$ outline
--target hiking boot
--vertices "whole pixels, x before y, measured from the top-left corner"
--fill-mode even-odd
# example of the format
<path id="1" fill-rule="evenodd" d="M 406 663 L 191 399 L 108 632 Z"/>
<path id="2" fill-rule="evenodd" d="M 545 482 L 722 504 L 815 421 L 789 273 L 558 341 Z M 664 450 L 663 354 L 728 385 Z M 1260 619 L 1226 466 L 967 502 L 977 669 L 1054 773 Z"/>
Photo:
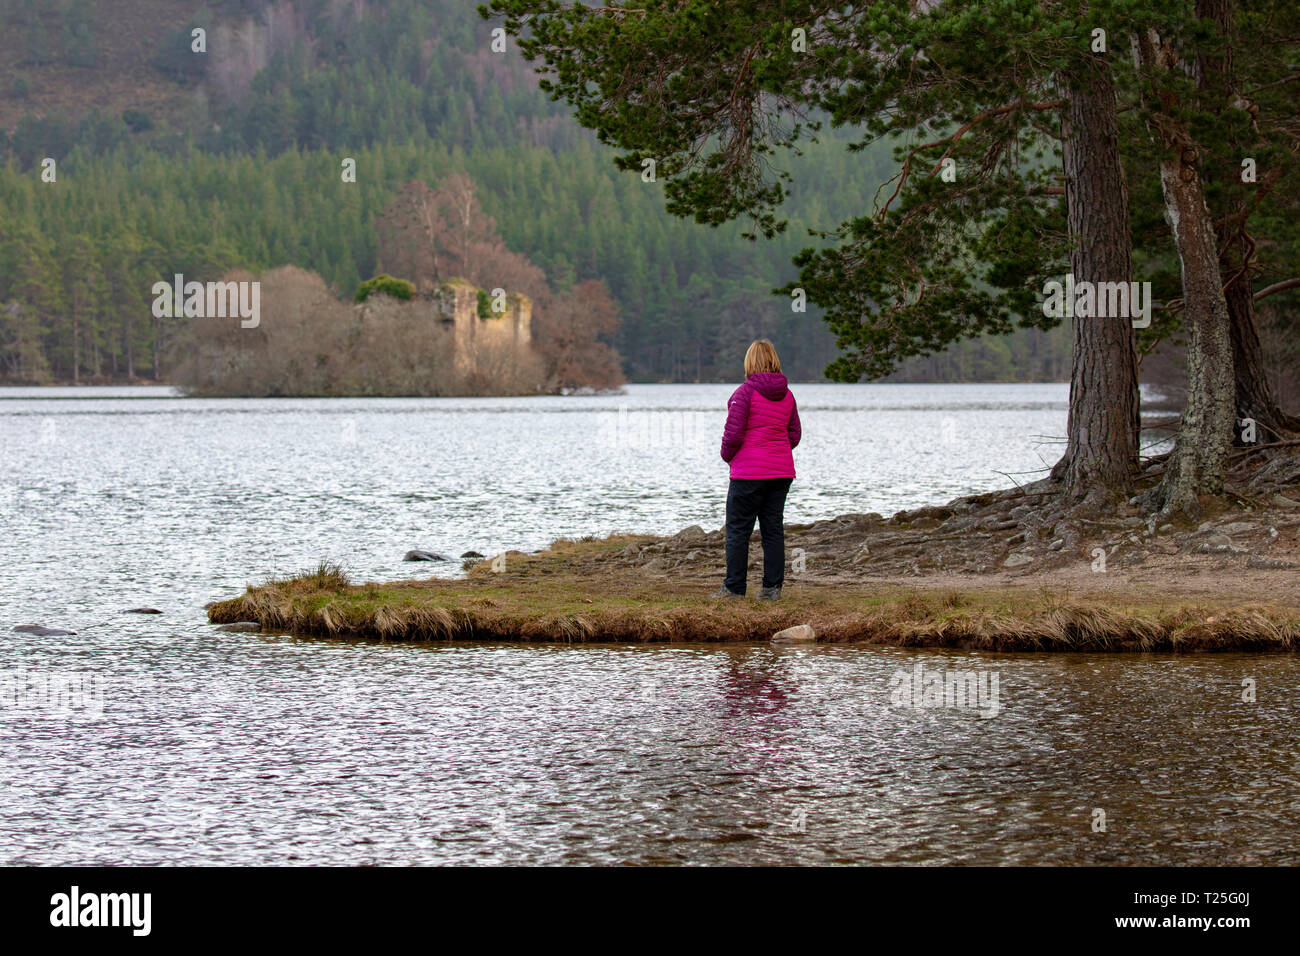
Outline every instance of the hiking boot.
<path id="1" fill-rule="evenodd" d="M 775 601 L 780 599 L 782 589 L 779 585 L 771 588 L 765 587 L 761 588 L 759 596 L 759 600 L 770 601 Z"/>
<path id="2" fill-rule="evenodd" d="M 719 599 L 744 598 L 746 595 L 731 591 L 724 585 L 717 591 L 711 594 L 709 598 Z"/>

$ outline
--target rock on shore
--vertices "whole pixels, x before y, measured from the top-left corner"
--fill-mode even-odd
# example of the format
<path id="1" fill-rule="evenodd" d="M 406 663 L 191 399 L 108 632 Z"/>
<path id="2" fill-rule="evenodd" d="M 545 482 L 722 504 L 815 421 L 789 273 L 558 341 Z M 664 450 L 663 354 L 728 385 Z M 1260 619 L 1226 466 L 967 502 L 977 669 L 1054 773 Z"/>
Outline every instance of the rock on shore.
<path id="1" fill-rule="evenodd" d="M 786 643 L 815 642 L 816 634 L 813 628 L 807 624 L 800 624 L 782 630 L 773 635 L 771 639 L 773 643 Z"/>

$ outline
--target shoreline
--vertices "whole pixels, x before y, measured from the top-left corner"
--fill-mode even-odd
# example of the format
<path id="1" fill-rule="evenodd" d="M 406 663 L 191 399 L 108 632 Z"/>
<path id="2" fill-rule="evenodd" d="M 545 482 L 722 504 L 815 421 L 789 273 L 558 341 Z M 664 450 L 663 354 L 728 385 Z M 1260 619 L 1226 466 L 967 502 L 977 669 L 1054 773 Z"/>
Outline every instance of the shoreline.
<path id="1" fill-rule="evenodd" d="M 495 641 L 613 643 L 768 643 L 779 630 L 810 624 L 817 642 L 974 649 L 993 651 L 1126 652 L 1294 651 L 1300 648 L 1300 587 L 1300 515 L 1300 500 L 1262 515 L 1248 502 L 1225 507 L 1209 522 L 1138 529 L 1133 515 L 1073 523 L 1034 535 L 1013 514 L 1036 494 L 1019 488 L 894 515 L 848 515 L 807 525 L 787 526 L 787 555 L 803 560 L 788 578 L 780 602 L 757 602 L 758 538 L 751 544 L 751 595 L 743 601 L 709 599 L 721 578 L 722 533 L 693 526 L 671 536 L 630 535 L 558 541 L 535 555 L 514 551 L 466 564 L 465 577 L 354 584 L 334 566 L 249 587 L 243 595 L 208 607 L 211 624 L 255 623 L 262 629 L 301 636 L 362 638 L 383 641 Z M 1052 537 L 1059 532 L 1073 537 L 1068 548 Z"/>
<path id="2" fill-rule="evenodd" d="M 1055 597 L 1038 588 L 965 589 L 887 586 L 868 589 L 819 585 L 791 587 L 775 606 L 753 601 L 720 603 L 703 597 L 627 590 L 616 600 L 603 600 L 594 589 L 582 591 L 560 578 L 543 587 L 514 588 L 513 599 L 501 596 L 500 584 L 479 586 L 480 582 L 411 581 L 382 585 L 313 586 L 307 576 L 251 589 L 244 596 L 213 605 L 208 612 L 212 624 L 254 621 L 263 632 L 309 637 L 356 638 L 386 642 L 655 643 L 770 643 L 776 633 L 809 624 L 818 643 L 884 645 L 1012 652 L 1290 652 L 1300 649 L 1300 609 L 1264 603 L 1233 605 L 1221 597 L 1176 598 L 1140 603 L 1082 595 Z"/>

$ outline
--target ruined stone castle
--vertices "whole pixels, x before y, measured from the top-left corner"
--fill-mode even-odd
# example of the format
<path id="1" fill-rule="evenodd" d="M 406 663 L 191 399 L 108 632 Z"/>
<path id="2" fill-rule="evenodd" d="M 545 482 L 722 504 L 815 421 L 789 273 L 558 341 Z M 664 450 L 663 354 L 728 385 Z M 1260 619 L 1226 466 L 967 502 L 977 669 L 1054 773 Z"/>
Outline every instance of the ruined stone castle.
<path id="1" fill-rule="evenodd" d="M 426 291 L 417 292 L 410 300 L 402 301 L 382 295 L 373 295 L 356 307 L 363 318 L 374 315 L 388 314 L 426 318 L 437 327 L 448 334 L 459 364 L 468 363 L 486 350 L 507 349 L 524 350 L 531 344 L 532 301 L 524 294 L 482 290 L 465 280 L 453 278 L 439 283 Z"/>
<path id="2" fill-rule="evenodd" d="M 528 297 L 518 293 L 502 294 L 498 303 L 492 295 L 463 280 L 453 279 L 441 283 L 425 296 L 417 295 L 413 302 L 426 301 L 435 320 L 452 329 L 458 350 L 476 344 L 509 344 L 519 347 L 531 344 L 531 321 L 532 303 Z M 503 305 L 505 309 L 497 310 L 497 305 Z"/>

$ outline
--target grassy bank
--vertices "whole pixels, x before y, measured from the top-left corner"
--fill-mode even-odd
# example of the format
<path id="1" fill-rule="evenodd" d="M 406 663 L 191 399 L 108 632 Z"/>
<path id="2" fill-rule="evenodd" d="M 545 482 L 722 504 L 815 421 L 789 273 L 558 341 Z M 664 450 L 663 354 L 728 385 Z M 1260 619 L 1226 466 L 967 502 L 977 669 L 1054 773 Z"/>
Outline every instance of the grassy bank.
<path id="1" fill-rule="evenodd" d="M 1181 595 L 1172 587 L 1061 590 L 1043 581 L 970 580 L 957 587 L 945 582 L 793 579 L 780 602 L 710 600 L 706 595 L 717 586 L 716 576 L 688 573 L 655 576 L 620 564 L 619 557 L 660 539 L 616 537 L 578 542 L 561 541 L 537 555 L 507 552 L 504 571 L 494 572 L 487 561 L 472 566 L 464 579 L 352 584 L 336 567 L 268 582 L 208 608 L 212 623 L 255 621 L 265 629 L 303 635 L 360 637 L 393 641 L 672 642 L 767 642 L 775 632 L 799 624 L 811 624 L 820 642 L 975 648 L 1004 651 L 1161 651 L 1292 650 L 1300 645 L 1300 607 L 1269 602 L 1243 603 L 1239 590 Z"/>

